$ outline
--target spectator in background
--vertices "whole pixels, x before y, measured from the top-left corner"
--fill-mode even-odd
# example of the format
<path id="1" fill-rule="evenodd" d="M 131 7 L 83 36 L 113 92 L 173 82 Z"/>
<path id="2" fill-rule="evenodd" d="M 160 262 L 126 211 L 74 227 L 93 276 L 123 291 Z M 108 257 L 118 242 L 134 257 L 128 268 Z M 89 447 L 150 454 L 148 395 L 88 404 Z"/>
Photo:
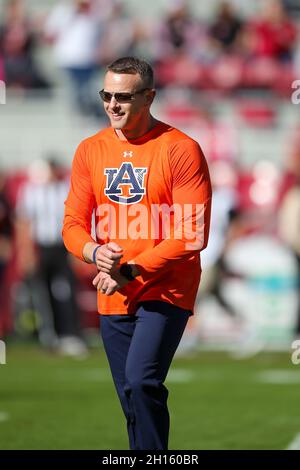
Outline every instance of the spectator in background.
<path id="1" fill-rule="evenodd" d="M 6 277 L 7 268 L 12 256 L 13 223 L 12 220 L 12 209 L 6 195 L 5 186 L 5 174 L 0 169 L 0 296 L 1 300 L 0 311 L 0 337 L 1 339 L 10 327 L 10 319 L 7 314 L 6 309 L 4 304 L 7 300 L 8 292 L 8 283 Z"/>
<path id="2" fill-rule="evenodd" d="M 26 13 L 23 0 L 7 0 L 5 5 L 4 16 L 4 21 L 0 26 L 0 58 L 3 57 L 5 80 L 7 86 L 28 89 L 34 88 L 43 89 L 49 88 L 49 84 L 42 75 L 36 63 L 34 55 L 37 38 L 34 29 L 33 24 Z"/>
<path id="3" fill-rule="evenodd" d="M 9 203 L 5 193 L 5 178 L 4 173 L 0 171 L 0 284 L 4 274 L 5 268 L 11 256 L 12 252 L 12 240 L 13 232 L 12 215 L 12 211 Z"/>
<path id="4" fill-rule="evenodd" d="M 192 15 L 185 1 L 183 0 L 177 0 L 171 3 L 166 15 L 159 25 L 154 37 L 155 46 L 154 47 L 154 55 L 156 60 L 162 60 L 181 54 L 188 56 L 194 56 L 199 44 L 199 40 L 202 33 L 202 29 L 199 23 Z"/>
<path id="5" fill-rule="evenodd" d="M 3 57 L 1 49 L 0 50 L 0 81 L 4 81 L 5 80 L 4 69 L 4 64 Z"/>
<path id="6" fill-rule="evenodd" d="M 95 107 L 95 101 L 92 96 L 91 90 L 92 90 L 91 82 L 97 65 L 96 60 L 98 44 L 102 37 L 103 31 L 103 19 L 101 15 L 101 10 L 98 3 L 92 0 L 73 0 L 71 1 L 59 2 L 52 11 L 45 24 L 45 34 L 46 38 L 54 47 L 54 53 L 57 65 L 66 72 L 70 80 L 74 96 L 74 102 L 76 107 L 79 112 L 86 115 L 97 114 Z"/>
<path id="7" fill-rule="evenodd" d="M 133 18 L 127 15 L 123 3 L 119 0 L 115 0 L 112 4 L 111 11 L 103 26 L 103 35 L 98 47 L 99 51 L 98 53 L 100 61 L 104 66 L 112 61 L 115 56 L 130 56 L 135 54 L 138 47 L 139 41 L 140 39 L 144 38 L 143 30 Z"/>
<path id="8" fill-rule="evenodd" d="M 74 294 L 74 276 L 69 263 L 69 259 L 61 237 L 64 201 L 68 191 L 68 182 L 60 165 L 53 158 L 46 162 L 32 174 L 31 178 L 21 189 L 17 203 L 17 218 L 16 231 L 18 260 L 20 268 L 32 292 L 34 306 L 41 318 L 39 337 L 42 344 L 66 354 L 79 355 L 86 353 L 86 348 L 81 338 L 79 311 Z"/>
<path id="9" fill-rule="evenodd" d="M 228 272 L 224 258 L 227 247 L 231 241 L 233 228 L 239 215 L 237 211 L 238 197 L 236 186 L 237 178 L 237 170 L 232 163 L 220 160 L 211 163 L 211 173 L 213 192 L 210 235 L 210 242 L 207 248 L 201 256 L 201 264 L 203 269 L 202 276 L 202 283 L 198 302 L 201 303 L 208 296 L 213 296 L 218 303 L 223 309 L 224 312 L 236 318 L 237 313 L 225 299 L 222 292 L 222 282 Z"/>
<path id="10" fill-rule="evenodd" d="M 283 168 L 281 174 L 281 181 L 278 190 L 278 194 L 276 208 L 278 210 L 282 203 L 284 198 L 288 191 L 297 185 L 300 180 L 300 121 L 295 127 L 291 133 L 287 135 L 288 141 L 288 149 L 283 162 Z"/>
<path id="11" fill-rule="evenodd" d="M 213 41 L 215 47 L 216 47 L 222 52 L 230 52 L 234 51 L 242 26 L 242 22 L 240 18 L 235 11 L 233 5 L 226 1 L 220 3 L 217 10 L 216 17 L 211 26 L 209 30 L 209 34 Z"/>
<path id="12" fill-rule="evenodd" d="M 156 86 L 159 88 L 169 84 L 190 87 L 199 86 L 201 71 L 198 64 L 204 63 L 211 60 L 211 51 L 208 41 L 206 27 L 201 24 L 198 19 L 194 18 L 185 0 L 177 0 L 170 3 L 166 14 L 154 29 L 152 33 L 152 59 L 155 63 L 156 81 Z"/>
<path id="13" fill-rule="evenodd" d="M 277 210 L 278 216 L 278 233 L 281 239 L 287 244 L 294 254 L 298 269 L 298 304 L 296 328 L 296 336 L 300 338 L 300 148 L 299 125 L 295 128 L 295 137 L 289 138 L 292 142 L 291 151 L 285 164 L 286 168 L 283 174 L 281 186 L 278 197 L 278 206 Z"/>
<path id="14" fill-rule="evenodd" d="M 289 16 L 294 16 L 292 17 L 298 16 L 299 19 L 300 17 L 300 5 L 299 0 L 283 0 L 283 4 L 286 9 L 287 13 L 288 11 Z"/>
<path id="15" fill-rule="evenodd" d="M 279 218 L 278 231 L 281 238 L 290 248 L 294 254 L 298 270 L 298 282 L 297 286 L 298 298 L 298 303 L 296 327 L 296 336 L 300 338 L 300 177 L 295 185 L 286 193 L 279 211 Z"/>
<path id="16" fill-rule="evenodd" d="M 253 58 L 267 58 L 282 62 L 292 61 L 297 38 L 297 29 L 295 23 L 288 16 L 285 8 L 281 0 L 266 0 L 264 3 L 264 8 L 262 12 L 262 19 L 251 21 L 246 25 L 244 35 L 245 40 L 244 42 L 247 55 Z"/>

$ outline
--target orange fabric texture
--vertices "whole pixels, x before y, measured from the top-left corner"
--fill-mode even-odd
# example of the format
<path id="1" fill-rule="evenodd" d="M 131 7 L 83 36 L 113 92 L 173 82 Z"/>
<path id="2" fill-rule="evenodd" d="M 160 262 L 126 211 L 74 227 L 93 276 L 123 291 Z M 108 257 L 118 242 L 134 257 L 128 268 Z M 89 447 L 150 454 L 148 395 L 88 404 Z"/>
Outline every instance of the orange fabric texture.
<path id="1" fill-rule="evenodd" d="M 107 128 L 81 142 L 73 160 L 70 191 L 65 206 L 63 237 L 67 249 L 77 257 L 83 260 L 83 248 L 86 243 L 94 240 L 91 235 L 91 217 L 94 209 L 97 242 L 103 244 L 113 240 L 123 248 L 122 262 L 133 260 L 138 267 L 140 276 L 110 297 L 98 292 L 98 309 L 100 314 L 134 314 L 137 303 L 143 300 L 162 300 L 186 309 L 193 311 L 196 296 L 200 279 L 201 269 L 199 252 L 207 245 L 209 229 L 211 202 L 211 186 L 207 164 L 198 143 L 180 131 L 166 124 L 160 122 L 145 135 L 135 140 L 125 141 L 120 140 L 112 128 Z"/>

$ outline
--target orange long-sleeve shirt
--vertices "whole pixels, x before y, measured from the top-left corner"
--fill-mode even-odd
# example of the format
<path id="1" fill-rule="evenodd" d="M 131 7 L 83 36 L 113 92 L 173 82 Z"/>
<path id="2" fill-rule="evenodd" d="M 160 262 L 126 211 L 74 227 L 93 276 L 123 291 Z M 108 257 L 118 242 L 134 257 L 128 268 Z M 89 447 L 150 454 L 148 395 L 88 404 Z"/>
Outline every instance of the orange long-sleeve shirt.
<path id="1" fill-rule="evenodd" d="M 94 209 L 97 242 L 101 244 L 113 241 L 122 246 L 124 255 L 121 262 L 134 260 L 141 275 L 111 296 L 107 296 L 98 292 L 98 309 L 100 314 L 134 314 L 137 303 L 143 300 L 162 300 L 192 311 L 199 285 L 201 269 L 199 252 L 207 245 L 210 219 L 211 199 L 211 186 L 207 164 L 198 143 L 180 131 L 159 121 L 156 126 L 140 138 L 128 141 L 121 141 L 112 128 L 108 128 L 82 141 L 77 150 L 73 161 L 70 192 L 65 203 L 65 213 L 63 229 L 63 239 L 68 250 L 79 258 L 83 260 L 83 247 L 88 242 L 94 241 L 91 235 L 91 217 Z"/>

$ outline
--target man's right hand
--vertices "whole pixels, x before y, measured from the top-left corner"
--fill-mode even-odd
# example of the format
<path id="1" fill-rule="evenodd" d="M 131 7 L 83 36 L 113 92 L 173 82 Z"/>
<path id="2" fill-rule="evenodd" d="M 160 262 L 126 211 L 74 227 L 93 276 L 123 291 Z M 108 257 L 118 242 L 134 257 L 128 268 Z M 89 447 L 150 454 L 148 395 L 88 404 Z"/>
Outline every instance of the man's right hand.
<path id="1" fill-rule="evenodd" d="M 117 243 L 113 242 L 108 242 L 110 243 L 102 245 L 97 249 L 96 256 L 96 265 L 99 271 L 109 274 L 116 270 L 123 255 L 123 249 Z M 93 253 L 95 249 L 98 245 L 94 243 L 87 243 L 84 248 L 83 254 L 85 259 L 90 262 L 93 262 Z"/>

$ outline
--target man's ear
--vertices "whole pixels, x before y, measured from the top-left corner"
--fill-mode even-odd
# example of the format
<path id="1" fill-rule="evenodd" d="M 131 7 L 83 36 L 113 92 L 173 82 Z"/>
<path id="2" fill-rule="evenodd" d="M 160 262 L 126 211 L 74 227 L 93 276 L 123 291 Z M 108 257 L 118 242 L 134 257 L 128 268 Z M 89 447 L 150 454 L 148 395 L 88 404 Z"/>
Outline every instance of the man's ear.
<path id="1" fill-rule="evenodd" d="M 152 89 L 146 92 L 146 103 L 149 105 L 151 105 L 156 95 L 156 90 L 154 89 Z"/>

